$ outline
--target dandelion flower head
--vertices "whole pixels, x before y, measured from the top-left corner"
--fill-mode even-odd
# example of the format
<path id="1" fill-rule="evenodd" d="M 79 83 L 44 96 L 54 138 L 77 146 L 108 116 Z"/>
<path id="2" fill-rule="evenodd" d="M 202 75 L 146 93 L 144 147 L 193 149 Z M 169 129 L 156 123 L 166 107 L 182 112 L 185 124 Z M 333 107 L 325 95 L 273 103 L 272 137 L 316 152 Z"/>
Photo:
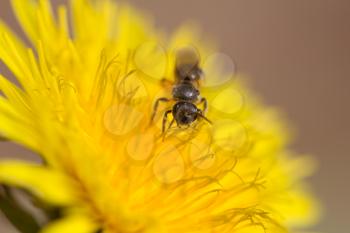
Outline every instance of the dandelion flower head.
<path id="1" fill-rule="evenodd" d="M 302 179 L 310 173 L 313 163 L 308 157 L 298 157 L 288 149 L 289 138 L 288 130 L 277 111 L 261 104 L 257 98 L 247 89 L 238 75 L 226 72 L 231 60 L 208 42 L 204 42 L 199 33 L 190 26 L 181 27 L 170 36 L 155 29 L 152 21 L 129 6 L 109 1 L 69 0 L 69 8 L 63 5 L 54 10 L 48 0 L 12 0 L 13 10 L 32 45 L 28 46 L 4 23 L 0 21 L 0 58 L 16 78 L 18 85 L 9 81 L 8 77 L 0 76 L 0 134 L 5 138 L 22 145 L 38 154 L 44 162 L 39 164 L 9 159 L 0 161 L 0 183 L 25 189 L 46 205 L 61 209 L 61 215 L 41 227 L 43 233 L 67 232 L 82 233 L 99 232 L 113 233 L 160 232 L 231 232 L 239 233 L 268 232 L 289 232 L 308 225 L 315 219 L 316 211 L 313 197 L 308 192 Z M 193 126 L 183 129 L 175 125 L 162 134 L 162 113 L 172 105 L 167 103 L 160 107 L 153 122 L 149 123 L 156 98 L 171 95 L 171 88 L 160 81 L 165 77 L 174 81 L 175 52 L 185 46 L 193 48 L 199 55 L 205 75 L 200 91 L 207 98 L 209 106 L 206 116 L 213 124 L 198 119 Z"/>

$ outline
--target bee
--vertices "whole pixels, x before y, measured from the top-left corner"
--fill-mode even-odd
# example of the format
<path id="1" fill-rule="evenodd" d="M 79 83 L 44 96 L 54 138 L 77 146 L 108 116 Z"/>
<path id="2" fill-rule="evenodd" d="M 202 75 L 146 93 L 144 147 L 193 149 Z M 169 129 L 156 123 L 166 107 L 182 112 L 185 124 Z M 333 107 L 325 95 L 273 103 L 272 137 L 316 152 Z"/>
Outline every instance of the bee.
<path id="1" fill-rule="evenodd" d="M 189 126 L 194 122 L 200 118 L 206 120 L 209 124 L 211 121 L 204 116 L 208 107 L 207 100 L 203 97 L 201 97 L 199 89 L 200 83 L 203 77 L 203 72 L 199 65 L 199 57 L 195 49 L 187 47 L 185 47 L 178 50 L 176 54 L 175 67 L 174 71 L 175 79 L 172 88 L 172 97 L 171 99 L 164 97 L 158 98 L 154 104 L 153 111 L 151 118 L 151 123 L 153 121 L 158 109 L 160 102 L 166 102 L 175 101 L 175 103 L 170 110 L 164 112 L 162 124 L 162 132 L 164 135 L 169 114 L 172 114 L 173 118 L 168 127 L 168 130 L 176 121 L 177 127 Z M 201 109 L 196 106 L 202 104 L 203 108 Z M 164 78 L 162 81 L 167 82 Z"/>

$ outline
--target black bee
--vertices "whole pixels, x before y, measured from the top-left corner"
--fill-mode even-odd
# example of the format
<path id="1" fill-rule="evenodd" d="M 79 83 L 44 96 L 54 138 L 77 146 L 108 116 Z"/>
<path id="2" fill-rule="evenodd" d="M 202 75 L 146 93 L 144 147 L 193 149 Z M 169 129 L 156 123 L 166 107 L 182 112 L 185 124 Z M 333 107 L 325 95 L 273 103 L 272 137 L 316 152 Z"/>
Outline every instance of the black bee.
<path id="1" fill-rule="evenodd" d="M 172 99 L 162 97 L 156 100 L 151 120 L 152 123 L 156 113 L 160 102 L 168 102 L 172 100 L 176 101 L 171 110 L 167 110 L 164 114 L 163 119 L 162 130 L 163 134 L 165 131 L 168 115 L 172 113 L 173 118 L 168 127 L 168 130 L 173 124 L 175 120 L 179 128 L 180 126 L 188 126 L 199 118 L 203 119 L 210 123 L 212 122 L 203 115 L 207 109 L 207 100 L 200 96 L 200 91 L 198 90 L 200 81 L 203 76 L 203 72 L 199 65 L 199 57 L 194 49 L 185 47 L 179 50 L 176 55 L 175 74 L 175 81 L 172 90 Z M 203 110 L 197 107 L 197 104 L 203 104 Z"/>

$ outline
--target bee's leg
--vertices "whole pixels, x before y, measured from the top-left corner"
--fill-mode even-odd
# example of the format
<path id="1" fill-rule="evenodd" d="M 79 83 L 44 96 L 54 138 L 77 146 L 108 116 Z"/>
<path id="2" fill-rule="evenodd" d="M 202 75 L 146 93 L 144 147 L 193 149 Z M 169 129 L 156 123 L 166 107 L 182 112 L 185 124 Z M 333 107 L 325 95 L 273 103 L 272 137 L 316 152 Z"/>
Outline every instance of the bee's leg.
<path id="1" fill-rule="evenodd" d="M 167 128 L 167 130 L 163 132 L 163 141 L 164 141 L 166 134 L 173 124 L 174 124 L 175 120 L 176 119 L 172 119 L 172 120 Z"/>
<path id="2" fill-rule="evenodd" d="M 207 98 L 202 98 L 204 97 L 201 98 L 199 103 L 202 104 L 203 102 L 203 109 L 201 113 L 204 112 L 202 113 L 206 114 L 208 107 L 208 103 L 206 99 Z"/>
<path id="3" fill-rule="evenodd" d="M 153 108 L 153 112 L 151 118 L 150 123 L 152 123 L 157 112 L 158 108 L 160 102 L 169 102 L 170 100 L 170 99 L 163 97 L 159 98 L 158 98 L 155 103 Z"/>
<path id="4" fill-rule="evenodd" d="M 162 127 L 162 133 L 166 132 L 165 131 L 166 124 L 168 117 L 168 115 L 173 111 L 171 110 L 167 110 L 164 114 L 163 118 Z"/>
<path id="5" fill-rule="evenodd" d="M 165 88 L 170 89 L 174 84 L 175 83 L 165 78 L 162 78 L 160 81 L 162 86 Z"/>
<path id="6" fill-rule="evenodd" d="M 197 78 L 196 82 L 197 88 L 200 87 L 200 82 Z"/>
<path id="7" fill-rule="evenodd" d="M 162 127 L 163 141 L 165 137 L 165 130 L 168 117 L 168 115 L 173 111 L 171 110 L 167 110 L 164 114 L 163 118 Z M 170 128 L 173 123 L 175 119 L 173 119 L 170 124 L 169 127 Z"/>

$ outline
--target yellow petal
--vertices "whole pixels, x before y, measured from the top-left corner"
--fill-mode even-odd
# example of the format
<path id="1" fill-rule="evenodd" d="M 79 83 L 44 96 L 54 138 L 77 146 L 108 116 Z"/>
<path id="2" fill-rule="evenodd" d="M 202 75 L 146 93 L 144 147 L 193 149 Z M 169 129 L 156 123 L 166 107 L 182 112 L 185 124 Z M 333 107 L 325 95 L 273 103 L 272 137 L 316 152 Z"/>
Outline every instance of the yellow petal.
<path id="1" fill-rule="evenodd" d="M 0 182 L 3 183 L 27 189 L 31 191 L 40 198 L 44 201 L 48 202 L 52 204 L 63 205 L 67 205 L 71 204 L 74 200 L 74 196 L 72 195 L 71 190 L 69 179 L 61 173 L 56 170 L 51 170 L 50 168 L 39 165 L 32 164 L 18 161 L 0 161 Z"/>
<path id="2" fill-rule="evenodd" d="M 17 108 L 24 107 L 28 110 L 28 105 L 24 95 L 23 91 L 16 86 L 7 79 L 5 78 L 0 74 L 0 89 L 13 105 L 17 107 Z"/>
<path id="3" fill-rule="evenodd" d="M 27 34 L 32 40 L 37 38 L 37 30 L 38 32 L 36 21 L 36 7 L 33 1 L 15 0 L 11 0 L 12 3 L 14 11 L 18 20 Z"/>
<path id="4" fill-rule="evenodd" d="M 299 229 L 300 228 L 309 226 L 315 224 L 322 214 L 321 208 L 318 202 L 308 193 L 303 190 L 295 190 L 290 191 L 288 197 L 289 201 L 289 205 L 281 203 L 279 207 L 282 213 L 287 217 L 288 215 L 287 224 L 291 226 Z"/>
<path id="5" fill-rule="evenodd" d="M 103 45 L 105 41 L 107 36 L 113 36 L 112 29 L 120 22 L 113 18 L 113 12 L 115 12 L 115 5 L 109 0 L 93 1 L 79 0 L 70 1 L 70 6 L 72 10 L 74 35 L 77 40 L 81 43 L 87 43 L 91 46 L 99 46 Z M 95 44 L 91 44 L 91 40 L 93 40 Z"/>
<path id="6" fill-rule="evenodd" d="M 14 43 L 16 47 L 18 50 L 25 51 L 26 49 L 26 47 L 24 43 L 17 36 L 4 22 L 0 21 L 0 33 L 3 34 L 7 34 L 11 39 Z"/>
<path id="7" fill-rule="evenodd" d="M 37 133 L 33 130 L 33 126 L 28 121 L 25 116 L 18 111 L 15 106 L 11 105 L 9 101 L 2 97 L 0 97 L 0 133 L 7 138 L 11 139 L 24 145 L 34 150 L 38 149 L 37 148 Z"/>
<path id="8" fill-rule="evenodd" d="M 97 228 L 97 226 L 92 220 L 92 219 L 84 215 L 79 215 L 75 214 L 75 215 L 68 216 L 62 219 L 52 223 L 42 230 L 41 233 L 87 233 L 96 232 Z"/>
<path id="9" fill-rule="evenodd" d="M 4 63 L 13 73 L 16 77 L 22 84 L 26 84 L 26 86 L 33 86 L 33 80 L 32 73 L 29 66 L 28 67 L 29 61 L 27 54 L 27 50 L 23 48 L 21 44 L 14 35 L 10 34 L 8 31 L 4 31 L 0 23 L 0 58 Z"/>
<path id="10" fill-rule="evenodd" d="M 23 29 L 32 42 L 36 43 L 39 39 L 43 39 L 44 34 L 42 33 L 42 29 L 49 29 L 46 34 L 47 35 L 55 36 L 54 32 L 55 26 L 54 20 L 52 16 L 51 7 L 50 3 L 46 0 L 35 1 L 21 0 L 12 0 L 12 3 L 15 14 Z"/>

